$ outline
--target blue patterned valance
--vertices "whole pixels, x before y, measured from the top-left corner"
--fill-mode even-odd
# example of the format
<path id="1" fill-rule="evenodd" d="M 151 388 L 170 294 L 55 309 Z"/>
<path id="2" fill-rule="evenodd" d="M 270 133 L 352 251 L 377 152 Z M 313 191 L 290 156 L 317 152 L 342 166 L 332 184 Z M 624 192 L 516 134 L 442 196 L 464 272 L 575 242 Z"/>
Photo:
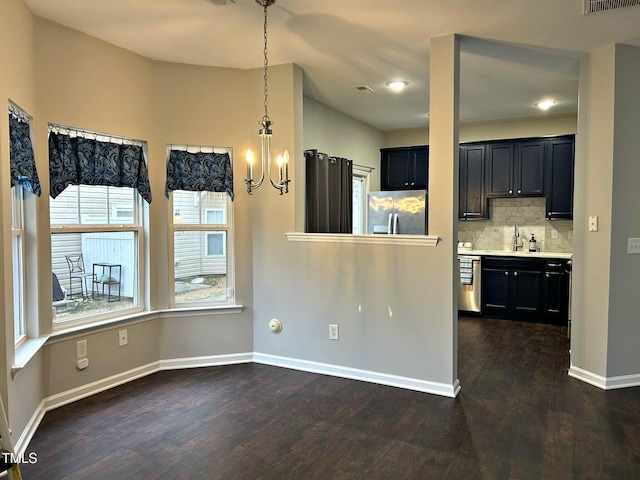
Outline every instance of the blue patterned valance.
<path id="1" fill-rule="evenodd" d="M 138 145 L 108 142 L 64 134 L 51 131 L 49 135 L 50 193 L 52 198 L 56 198 L 68 185 L 97 185 L 136 188 L 142 197 L 150 204 L 152 200 L 147 169 L 142 147 Z"/>
<path id="2" fill-rule="evenodd" d="M 181 150 L 170 150 L 167 166 L 167 175 L 165 195 L 168 199 L 171 191 L 176 190 L 199 191 L 227 192 L 233 201 L 233 175 L 229 153 L 207 153 L 201 152 L 193 153 Z"/>
<path id="3" fill-rule="evenodd" d="M 36 168 L 34 153 L 30 132 L 30 127 L 27 116 L 15 107 L 12 104 L 9 109 L 10 149 L 10 167 L 11 187 L 18 185 L 39 196 L 41 193 L 41 188 Z"/>

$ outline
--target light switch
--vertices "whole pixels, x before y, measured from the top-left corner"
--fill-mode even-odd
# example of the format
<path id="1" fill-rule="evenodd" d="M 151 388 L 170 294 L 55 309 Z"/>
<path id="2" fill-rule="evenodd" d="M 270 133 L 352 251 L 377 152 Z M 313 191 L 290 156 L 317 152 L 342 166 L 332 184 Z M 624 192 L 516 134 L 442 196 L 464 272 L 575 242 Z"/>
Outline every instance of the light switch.
<path id="1" fill-rule="evenodd" d="M 589 231 L 592 232 L 597 232 L 598 230 L 598 217 L 596 216 L 589 216 Z"/>

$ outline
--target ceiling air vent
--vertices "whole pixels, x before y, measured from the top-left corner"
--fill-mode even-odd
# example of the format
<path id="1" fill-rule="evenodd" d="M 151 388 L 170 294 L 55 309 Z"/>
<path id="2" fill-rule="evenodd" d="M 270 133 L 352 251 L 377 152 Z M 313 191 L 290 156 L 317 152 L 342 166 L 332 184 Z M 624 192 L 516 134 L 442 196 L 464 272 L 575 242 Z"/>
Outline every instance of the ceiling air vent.
<path id="1" fill-rule="evenodd" d="M 374 90 L 370 87 L 367 85 L 360 85 L 353 87 L 357 90 L 363 93 L 374 93 Z"/>
<path id="2" fill-rule="evenodd" d="M 640 5 L 640 0 L 585 0 L 585 6 L 584 10 L 585 14 L 589 14 L 601 12 L 616 9 L 631 7 Z"/>

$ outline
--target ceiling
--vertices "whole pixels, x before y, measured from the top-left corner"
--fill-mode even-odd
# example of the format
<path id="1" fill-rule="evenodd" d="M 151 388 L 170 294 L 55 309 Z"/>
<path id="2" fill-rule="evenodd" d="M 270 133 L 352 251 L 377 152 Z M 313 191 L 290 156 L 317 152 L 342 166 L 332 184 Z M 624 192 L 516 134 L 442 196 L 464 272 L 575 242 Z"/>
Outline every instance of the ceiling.
<path id="1" fill-rule="evenodd" d="M 583 16 L 583 0 L 277 0 L 276 4 L 268 8 L 268 53 L 270 65 L 294 62 L 303 68 L 305 94 L 343 113 L 384 131 L 428 126 L 429 98 L 429 38 L 456 33 L 461 35 L 461 83 L 460 120 L 468 122 L 574 113 L 577 109 L 579 56 L 607 44 L 618 43 L 640 46 L 640 7 L 632 7 Z M 34 14 L 88 34 L 155 60 L 236 68 L 260 68 L 263 64 L 263 10 L 252 0 L 25 0 Z M 410 83 L 402 93 L 393 93 L 384 84 L 394 79 L 406 80 Z M 548 96 L 558 103 L 545 113 L 533 104 Z M 362 93 L 353 87 L 367 84 L 375 93 Z"/>

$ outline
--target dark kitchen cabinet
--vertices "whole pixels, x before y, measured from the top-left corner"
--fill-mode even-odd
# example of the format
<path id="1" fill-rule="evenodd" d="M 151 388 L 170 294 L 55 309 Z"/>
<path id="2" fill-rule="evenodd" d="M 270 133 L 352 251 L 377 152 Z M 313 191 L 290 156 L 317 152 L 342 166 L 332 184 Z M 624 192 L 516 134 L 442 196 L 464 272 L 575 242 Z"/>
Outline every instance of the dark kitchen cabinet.
<path id="1" fill-rule="evenodd" d="M 545 151 L 545 142 L 542 138 L 533 140 L 506 142 L 492 142 L 487 145 L 487 197 L 494 198 L 501 197 L 540 196 L 544 195 Z"/>
<path id="2" fill-rule="evenodd" d="M 542 289 L 540 264 L 539 260 L 496 258 L 487 257 L 484 262 L 483 269 L 483 312 L 488 315 L 529 320 L 533 319 L 539 315 L 542 302 Z"/>
<path id="3" fill-rule="evenodd" d="M 536 321 L 548 323 L 566 324 L 568 318 L 569 286 L 569 275 L 566 268 L 566 260 L 513 257 L 484 257 L 482 272 L 482 306 L 484 315 L 517 320 Z"/>
<path id="4" fill-rule="evenodd" d="M 563 260 L 547 260 L 543 277 L 543 291 L 544 295 L 543 300 L 542 313 L 550 323 L 566 324 L 568 320 L 569 296 L 569 272 L 567 266 L 567 262 Z"/>
<path id="5" fill-rule="evenodd" d="M 459 154 L 460 163 L 459 174 L 459 218 L 464 220 L 483 219 L 489 219 L 489 214 L 485 189 L 485 156 L 486 148 L 484 144 L 468 144 L 460 147 Z"/>
<path id="6" fill-rule="evenodd" d="M 381 149 L 381 190 L 404 190 L 427 189 L 428 182 L 429 151 L 428 146 L 420 146 L 418 147 L 406 147 Z"/>
<path id="7" fill-rule="evenodd" d="M 574 169 L 574 162 L 575 140 L 575 136 L 568 136 L 546 140 L 546 156 L 545 175 L 547 183 L 546 192 L 546 213 L 545 217 L 547 220 L 560 219 L 572 219 L 573 213 Z"/>

